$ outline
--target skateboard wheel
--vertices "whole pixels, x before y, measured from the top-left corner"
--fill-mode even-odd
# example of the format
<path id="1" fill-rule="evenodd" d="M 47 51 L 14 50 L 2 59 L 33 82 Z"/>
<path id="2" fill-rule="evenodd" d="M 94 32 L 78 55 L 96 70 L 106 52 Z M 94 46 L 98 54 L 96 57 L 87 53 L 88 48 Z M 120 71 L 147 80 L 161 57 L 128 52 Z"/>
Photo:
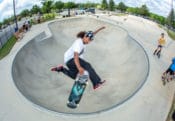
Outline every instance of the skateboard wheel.
<path id="1" fill-rule="evenodd" d="M 67 103 L 67 105 L 68 107 L 73 109 L 78 107 L 77 106 L 77 105 L 71 102 Z"/>

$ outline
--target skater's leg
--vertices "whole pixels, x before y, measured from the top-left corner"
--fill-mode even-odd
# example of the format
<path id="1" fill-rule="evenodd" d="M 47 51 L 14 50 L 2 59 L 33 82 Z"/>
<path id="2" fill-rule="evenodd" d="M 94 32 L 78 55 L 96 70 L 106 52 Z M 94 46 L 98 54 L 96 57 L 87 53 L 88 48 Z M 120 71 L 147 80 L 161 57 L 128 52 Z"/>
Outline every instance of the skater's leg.
<path id="1" fill-rule="evenodd" d="M 162 50 L 162 46 L 160 44 L 158 47 L 157 54 L 158 58 L 160 58 L 161 50 Z"/>
<path id="2" fill-rule="evenodd" d="M 174 80 L 173 79 L 174 72 L 170 69 L 168 80 L 170 81 Z"/>
<path id="3" fill-rule="evenodd" d="M 61 72 L 63 69 L 63 65 L 59 64 L 61 65 L 59 65 L 56 67 L 51 68 L 51 71 Z"/>
<path id="4" fill-rule="evenodd" d="M 166 76 L 166 72 L 165 71 L 162 75 L 162 80 L 164 80 Z"/>
<path id="5" fill-rule="evenodd" d="M 90 63 L 87 62 L 82 59 L 80 59 L 80 63 L 83 68 L 88 71 L 90 80 L 91 80 L 94 87 L 97 85 L 101 83 L 101 79 L 98 75 L 93 68 Z"/>
<path id="6" fill-rule="evenodd" d="M 161 48 L 157 53 L 157 55 L 160 55 L 161 51 Z"/>
<path id="7" fill-rule="evenodd" d="M 78 71 L 73 61 L 69 61 L 67 64 L 67 65 L 69 69 L 68 69 L 64 67 L 62 66 L 64 65 L 59 65 L 56 67 L 51 68 L 51 71 L 55 71 L 59 73 L 60 72 L 62 72 L 66 75 L 73 79 L 75 79 L 78 72 Z"/>
<path id="8" fill-rule="evenodd" d="M 158 45 L 156 50 L 155 50 L 153 54 L 156 55 L 159 50 L 160 46 Z"/>
<path id="9" fill-rule="evenodd" d="M 166 71 L 165 73 L 164 71 L 164 76 L 166 81 L 169 82 L 169 76 L 171 72 L 171 69 L 169 67 Z"/>
<path id="10" fill-rule="evenodd" d="M 162 75 L 162 80 L 164 86 L 166 83 L 166 70 Z"/>
<path id="11" fill-rule="evenodd" d="M 69 69 L 63 68 L 62 72 L 66 75 L 73 79 L 75 79 L 78 73 L 78 70 L 75 64 L 74 59 L 70 59 L 72 60 L 69 60 L 66 64 Z"/>
<path id="12" fill-rule="evenodd" d="M 170 68 L 168 68 L 162 75 L 163 86 L 164 84 L 165 86 L 166 82 L 169 82 L 169 79 L 168 79 L 170 71 Z"/>
<path id="13" fill-rule="evenodd" d="M 73 79 L 75 79 L 77 74 L 78 73 L 76 69 L 68 69 L 64 67 L 60 70 L 56 70 L 56 69 L 55 70 L 52 68 L 51 72 L 52 71 L 54 71 L 58 72 L 58 73 L 62 72 L 66 75 Z M 54 68 L 57 68 L 55 67 L 54 67 Z"/>
<path id="14" fill-rule="evenodd" d="M 153 54 L 155 55 L 157 53 L 157 49 L 156 49 Z"/>

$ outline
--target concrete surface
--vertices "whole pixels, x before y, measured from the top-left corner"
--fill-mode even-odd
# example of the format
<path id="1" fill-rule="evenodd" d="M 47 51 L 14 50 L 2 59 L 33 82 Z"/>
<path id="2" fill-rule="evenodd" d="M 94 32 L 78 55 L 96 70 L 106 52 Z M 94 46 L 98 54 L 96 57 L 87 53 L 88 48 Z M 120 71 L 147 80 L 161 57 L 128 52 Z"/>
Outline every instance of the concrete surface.
<path id="1" fill-rule="evenodd" d="M 174 50 L 175 44 L 166 34 L 167 44 L 163 50 L 161 58 L 154 57 L 152 54 L 157 45 L 157 40 L 161 32 L 166 32 L 154 23 L 145 19 L 133 16 L 122 16 L 122 17 L 103 15 L 99 15 L 100 21 L 96 20 L 95 17 L 84 19 L 67 20 L 59 22 L 54 21 L 49 24 L 50 32 L 48 28 L 48 23 L 40 24 L 32 27 L 22 40 L 16 44 L 9 55 L 0 61 L 1 68 L 0 73 L 2 75 L 0 79 L 1 84 L 0 87 L 1 90 L 0 95 L 1 101 L 0 105 L 1 109 L 0 114 L 0 120 L 5 121 L 18 121 L 22 120 L 29 121 L 36 121 L 40 120 L 45 121 L 73 121 L 78 120 L 91 121 L 95 121 L 99 120 L 104 121 L 108 120 L 113 121 L 165 121 L 172 103 L 174 92 L 174 81 L 163 87 L 160 77 L 162 73 L 168 66 L 171 62 L 171 59 L 174 55 Z M 91 84 L 89 84 L 78 109 L 74 110 L 67 109 L 64 104 L 71 88 L 73 81 L 62 74 L 53 73 L 49 71 L 50 67 L 57 65 L 59 63 L 63 63 L 63 58 L 61 58 L 64 52 L 74 40 L 77 32 L 82 29 L 93 30 L 102 25 L 108 26 L 105 30 L 97 35 L 94 42 L 87 48 L 86 54 L 86 58 L 94 66 L 101 77 L 108 80 L 106 84 L 97 91 L 93 91 Z M 146 53 L 148 54 L 149 61 L 148 61 Z M 44 31 L 46 33 L 39 34 Z M 121 29 L 120 27 L 124 28 L 125 30 Z M 107 58 L 109 56 L 112 58 Z"/>
<path id="2" fill-rule="evenodd" d="M 134 40 L 130 37 L 126 31 L 118 27 L 96 19 L 90 18 L 73 18 L 73 19 L 61 21 L 58 21 L 48 24 L 54 36 L 43 40 L 37 37 L 32 40 L 21 49 L 18 53 L 14 60 L 13 67 L 12 75 L 16 85 L 22 94 L 27 98 L 36 104 L 37 104 L 50 110 L 66 113 L 89 113 L 100 112 L 112 108 L 126 100 L 138 90 L 146 80 L 148 73 L 148 60 L 146 54 L 141 46 Z M 86 50 L 85 55 L 86 60 L 90 62 L 94 67 L 99 74 L 101 78 L 107 80 L 107 82 L 102 88 L 95 91 L 93 90 L 92 85 L 88 85 L 79 107 L 78 109 L 72 110 L 66 106 L 67 100 L 71 90 L 74 80 L 71 79 L 62 74 L 54 73 L 50 71 L 50 68 L 59 64 L 63 64 L 64 53 L 71 45 L 76 38 L 76 34 L 84 29 L 89 30 L 94 30 L 102 26 L 106 26 L 106 29 L 97 34 L 94 41 L 90 44 Z"/>

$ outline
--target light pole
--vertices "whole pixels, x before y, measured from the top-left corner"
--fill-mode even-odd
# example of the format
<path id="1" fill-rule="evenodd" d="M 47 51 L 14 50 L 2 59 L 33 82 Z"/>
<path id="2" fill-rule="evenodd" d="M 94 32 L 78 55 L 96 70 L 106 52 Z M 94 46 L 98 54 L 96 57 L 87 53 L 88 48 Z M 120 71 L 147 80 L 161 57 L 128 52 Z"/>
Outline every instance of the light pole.
<path id="1" fill-rule="evenodd" d="M 13 0 L 13 4 L 14 12 L 14 18 L 16 26 L 15 29 L 15 33 L 18 29 L 18 26 L 16 14 L 15 5 L 15 0 Z"/>
<path id="2" fill-rule="evenodd" d="M 171 27 L 173 26 L 174 16 L 173 1 L 174 0 L 171 0 L 170 10 L 171 8 L 170 12 L 169 17 L 169 20 L 170 18 L 169 23 Z"/>
<path id="3" fill-rule="evenodd" d="M 175 17 L 174 14 L 173 1 L 173 0 L 171 1 L 172 3 L 171 2 L 172 14 L 172 28 L 174 24 L 175 19 L 174 21 Z"/>

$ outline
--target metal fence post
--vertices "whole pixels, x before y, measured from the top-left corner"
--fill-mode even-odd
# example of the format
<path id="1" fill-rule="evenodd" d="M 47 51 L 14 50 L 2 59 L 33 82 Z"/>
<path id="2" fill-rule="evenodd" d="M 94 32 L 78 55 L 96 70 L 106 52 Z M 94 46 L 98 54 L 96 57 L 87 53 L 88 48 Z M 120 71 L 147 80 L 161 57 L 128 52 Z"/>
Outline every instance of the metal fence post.
<path id="1" fill-rule="evenodd" d="M 1 36 L 0 39 L 0 50 L 2 47 Z"/>

